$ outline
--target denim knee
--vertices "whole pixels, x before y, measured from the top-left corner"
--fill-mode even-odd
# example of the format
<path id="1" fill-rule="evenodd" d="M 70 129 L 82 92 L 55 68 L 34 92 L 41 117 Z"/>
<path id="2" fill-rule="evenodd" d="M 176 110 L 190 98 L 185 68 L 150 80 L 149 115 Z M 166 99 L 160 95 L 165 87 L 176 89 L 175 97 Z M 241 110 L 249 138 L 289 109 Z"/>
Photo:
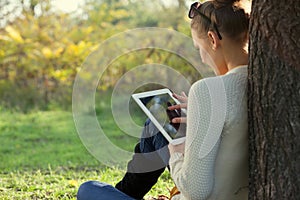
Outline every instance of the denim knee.
<path id="1" fill-rule="evenodd" d="M 80 200 L 90 199 L 90 196 L 94 193 L 92 192 L 96 189 L 94 188 L 106 186 L 107 184 L 96 181 L 87 181 L 80 185 L 80 186 L 77 193 L 77 199 Z"/>
<path id="2" fill-rule="evenodd" d="M 80 200 L 109 200 L 113 199 L 116 200 L 134 200 L 134 199 L 120 191 L 111 185 L 104 183 L 96 181 L 89 181 L 84 183 L 79 187 L 79 189 L 77 195 L 77 199 Z"/>

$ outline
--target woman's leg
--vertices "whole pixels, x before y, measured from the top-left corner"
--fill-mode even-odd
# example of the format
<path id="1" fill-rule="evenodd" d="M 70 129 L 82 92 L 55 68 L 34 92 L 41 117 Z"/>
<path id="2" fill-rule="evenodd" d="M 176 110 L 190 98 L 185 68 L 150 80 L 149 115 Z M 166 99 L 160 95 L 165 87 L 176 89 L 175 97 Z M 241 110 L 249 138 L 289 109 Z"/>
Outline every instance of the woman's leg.
<path id="1" fill-rule="evenodd" d="M 103 183 L 95 181 L 90 181 L 83 183 L 80 187 L 77 194 L 77 199 L 80 200 L 128 200 L 135 200 L 122 192 L 118 190 L 114 187 L 110 185 Z"/>
<path id="2" fill-rule="evenodd" d="M 154 165 L 152 164 L 150 171 L 152 171 L 162 167 L 164 168 L 168 165 L 170 156 L 168 148 L 168 142 L 164 136 L 159 131 L 152 122 L 148 119 L 145 124 L 146 125 L 143 131 L 142 136 L 139 147 L 140 147 L 140 151 L 144 157 L 151 161 L 157 162 L 160 164 L 158 165 Z"/>
<path id="3" fill-rule="evenodd" d="M 135 153 L 132 159 L 127 166 L 127 171 L 125 175 L 121 181 L 116 185 L 116 188 L 130 196 L 136 199 L 142 199 L 144 196 L 152 187 L 157 181 L 159 177 L 163 172 L 168 164 L 169 156 L 169 152 L 167 147 L 168 141 L 162 135 L 150 120 L 147 120 L 144 128 L 140 142 L 135 148 Z"/>

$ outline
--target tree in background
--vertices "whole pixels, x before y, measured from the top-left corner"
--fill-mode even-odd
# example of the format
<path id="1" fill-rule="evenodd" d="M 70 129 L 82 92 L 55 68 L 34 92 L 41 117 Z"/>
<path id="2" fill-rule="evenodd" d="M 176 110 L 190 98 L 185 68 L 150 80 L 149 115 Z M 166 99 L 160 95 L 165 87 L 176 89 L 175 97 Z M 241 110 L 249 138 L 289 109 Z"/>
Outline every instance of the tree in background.
<path id="1" fill-rule="evenodd" d="M 285 200 L 283 199 L 295 200 L 300 199 L 300 151 L 299 147 L 300 137 L 300 74 L 299 59 L 300 39 L 299 35 L 300 29 L 300 21 L 299 19 L 300 7 L 299 1 L 287 0 L 275 0 L 271 1 L 263 0 L 253 0 L 250 30 L 250 55 L 249 78 L 249 110 L 250 158 L 250 190 L 249 199 L 260 200 Z"/>
<path id="2" fill-rule="evenodd" d="M 16 107 L 21 110 L 27 110 L 35 107 L 39 109 L 51 109 L 51 104 L 70 109 L 72 87 L 73 81 L 85 58 L 103 41 L 113 35 L 132 28 L 141 27 L 162 27 L 171 28 L 189 35 L 189 25 L 184 16 L 186 11 L 182 0 L 178 0 L 178 4 L 166 5 L 160 0 L 149 1 L 145 0 L 133 1 L 116 0 L 110 1 L 86 0 L 86 4 L 80 9 L 82 13 L 72 13 L 68 14 L 59 12 L 53 8 L 50 0 L 40 0 L 20 1 L 5 0 L 0 3 L 3 9 L 0 9 L 0 20 L 11 19 L 7 16 L 16 15 L 13 21 L 8 20 L 4 27 L 0 29 L 0 90 L 1 106 L 8 107 Z M 195 81 L 199 78 L 189 65 L 170 53 L 159 50 L 147 49 L 139 52 L 122 57 L 112 64 L 104 76 L 104 80 L 98 88 L 102 90 L 107 90 L 113 86 L 121 76 L 133 67 L 142 64 L 159 63 L 174 67 Z"/>
<path id="3" fill-rule="evenodd" d="M 70 88 L 78 68 L 93 46 L 93 44 L 84 37 L 91 32 L 91 27 L 82 27 L 78 31 L 78 26 L 76 22 L 66 14 L 62 13 L 54 13 L 47 1 L 43 1 L 40 6 L 40 11 L 38 17 L 34 11 L 36 4 L 31 4 L 27 6 L 20 4 L 22 11 L 19 17 L 8 23 L 0 31 L 0 67 L 0 94 L 2 106 L 15 106 L 22 110 L 37 106 L 41 108 L 46 108 L 47 104 L 54 98 L 62 98 L 58 101 L 70 102 L 71 100 L 69 87 Z"/>

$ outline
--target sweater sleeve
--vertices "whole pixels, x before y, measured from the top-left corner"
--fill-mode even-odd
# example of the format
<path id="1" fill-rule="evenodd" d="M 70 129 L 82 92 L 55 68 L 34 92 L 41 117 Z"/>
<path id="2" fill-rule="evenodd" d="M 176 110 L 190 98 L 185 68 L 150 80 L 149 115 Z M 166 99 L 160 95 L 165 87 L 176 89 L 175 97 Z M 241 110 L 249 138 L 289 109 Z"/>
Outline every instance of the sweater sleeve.
<path id="1" fill-rule="evenodd" d="M 218 141 L 210 152 L 204 157 L 200 158 L 199 154 L 201 145 L 207 133 L 210 121 L 211 113 L 211 102 L 208 88 L 205 82 L 200 80 L 190 88 L 187 112 L 187 128 L 185 150 L 184 155 L 176 152 L 171 155 L 170 162 L 171 175 L 176 185 L 185 199 L 199 199 L 197 200 L 207 199 L 210 195 L 213 189 L 214 179 L 214 165 L 216 158 L 218 147 L 219 149 L 220 139 Z"/>

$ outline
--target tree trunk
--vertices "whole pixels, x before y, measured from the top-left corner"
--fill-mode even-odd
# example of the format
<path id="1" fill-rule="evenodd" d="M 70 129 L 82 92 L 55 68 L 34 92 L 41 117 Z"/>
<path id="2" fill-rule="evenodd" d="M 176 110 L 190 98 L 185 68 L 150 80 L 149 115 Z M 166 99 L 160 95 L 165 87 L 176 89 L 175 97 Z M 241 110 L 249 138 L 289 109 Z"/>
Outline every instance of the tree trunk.
<path id="1" fill-rule="evenodd" d="M 250 156 L 249 199 L 262 200 L 268 199 L 281 200 L 300 200 L 300 151 L 299 147 L 300 139 L 300 69 L 299 61 L 300 39 L 300 19 L 299 15 L 300 11 L 300 2 L 292 0 L 253 0 L 250 27 L 250 54 L 248 96 L 249 116 L 249 150 Z"/>

